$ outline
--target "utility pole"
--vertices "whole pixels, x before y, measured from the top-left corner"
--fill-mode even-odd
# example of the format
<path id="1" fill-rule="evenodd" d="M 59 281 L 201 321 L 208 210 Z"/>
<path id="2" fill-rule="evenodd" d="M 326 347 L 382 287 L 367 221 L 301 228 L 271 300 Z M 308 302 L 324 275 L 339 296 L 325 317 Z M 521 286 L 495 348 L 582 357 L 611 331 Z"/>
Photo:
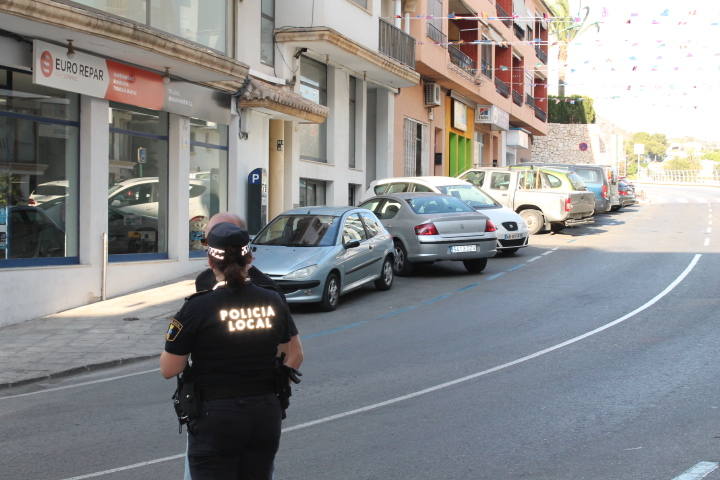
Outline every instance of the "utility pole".
<path id="1" fill-rule="evenodd" d="M 638 179 L 639 178 L 640 172 L 640 158 L 645 152 L 645 145 L 643 144 L 636 144 L 638 143 L 634 144 L 634 152 L 637 156 L 637 169 L 636 173 Z"/>

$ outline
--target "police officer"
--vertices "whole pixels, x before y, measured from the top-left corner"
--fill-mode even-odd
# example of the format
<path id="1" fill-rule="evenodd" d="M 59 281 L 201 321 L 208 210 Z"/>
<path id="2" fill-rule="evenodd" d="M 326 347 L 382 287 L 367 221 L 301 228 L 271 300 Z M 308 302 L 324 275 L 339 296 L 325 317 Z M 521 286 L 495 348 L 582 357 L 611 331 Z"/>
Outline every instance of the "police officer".
<path id="1" fill-rule="evenodd" d="M 201 292 L 189 298 L 168 327 L 165 349 L 160 358 L 161 374 L 168 379 L 183 371 L 191 354 L 197 395 L 200 399 L 200 413 L 190 424 L 188 457 L 193 480 L 218 479 L 271 479 L 274 457 L 279 446 L 281 411 L 277 390 L 275 361 L 279 353 L 286 353 L 293 363 L 286 367 L 298 368 L 302 360 L 302 348 L 298 342 L 291 342 L 292 318 L 286 305 L 277 293 L 255 286 L 249 281 L 248 272 L 252 258 L 248 247 L 249 239 L 247 232 L 225 221 L 214 226 L 207 237 L 209 263 L 218 281 L 212 290 Z"/>

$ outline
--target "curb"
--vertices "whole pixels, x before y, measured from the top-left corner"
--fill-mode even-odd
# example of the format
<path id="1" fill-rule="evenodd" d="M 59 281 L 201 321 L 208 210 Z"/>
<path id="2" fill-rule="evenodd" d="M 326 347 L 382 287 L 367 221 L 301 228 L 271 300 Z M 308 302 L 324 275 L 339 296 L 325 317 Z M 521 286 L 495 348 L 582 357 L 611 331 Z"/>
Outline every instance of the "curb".
<path id="1" fill-rule="evenodd" d="M 158 358 L 160 354 L 142 355 L 141 356 L 108 361 L 90 364 L 35 377 L 20 380 L 12 382 L 0 383 L 0 391 L 8 389 L 22 386 L 44 380 L 58 379 L 81 373 L 85 373 L 97 370 L 105 369 L 117 366 L 130 364 L 153 358 Z"/>

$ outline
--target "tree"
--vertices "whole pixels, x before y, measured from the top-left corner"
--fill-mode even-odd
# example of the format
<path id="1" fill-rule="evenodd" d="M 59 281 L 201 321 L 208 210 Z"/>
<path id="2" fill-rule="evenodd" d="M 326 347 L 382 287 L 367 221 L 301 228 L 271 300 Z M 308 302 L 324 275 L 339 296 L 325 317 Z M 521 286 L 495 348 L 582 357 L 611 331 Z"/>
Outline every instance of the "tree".
<path id="1" fill-rule="evenodd" d="M 667 170 L 688 170 L 699 171 L 701 168 L 700 161 L 692 155 L 686 158 L 678 157 L 674 158 L 665 162 L 663 167 Z"/>
<path id="2" fill-rule="evenodd" d="M 559 51 L 558 55 L 559 65 L 559 69 L 558 92 L 560 97 L 565 97 L 565 81 L 566 77 L 569 45 L 579 35 L 592 28 L 600 29 L 599 22 L 586 23 L 590 12 L 590 7 L 583 7 L 581 1 L 578 14 L 574 16 L 571 14 L 569 0 L 551 0 L 547 2 L 554 18 L 550 24 L 550 30 L 553 35 L 559 42 Z M 580 22 L 575 22 L 576 18 L 580 19 Z"/>
<path id="3" fill-rule="evenodd" d="M 645 145 L 645 152 L 644 156 L 649 160 L 656 161 L 663 161 L 665 158 L 668 145 L 668 141 L 666 135 L 662 134 L 652 134 L 645 132 L 638 132 L 633 134 L 632 139 L 626 143 L 625 148 L 626 157 L 629 159 L 636 159 L 637 155 L 634 152 L 634 144 L 641 144 Z"/>
<path id="4" fill-rule="evenodd" d="M 716 162 L 720 162 L 720 150 L 710 150 L 712 151 L 707 151 L 703 153 L 702 159 L 711 160 Z"/>

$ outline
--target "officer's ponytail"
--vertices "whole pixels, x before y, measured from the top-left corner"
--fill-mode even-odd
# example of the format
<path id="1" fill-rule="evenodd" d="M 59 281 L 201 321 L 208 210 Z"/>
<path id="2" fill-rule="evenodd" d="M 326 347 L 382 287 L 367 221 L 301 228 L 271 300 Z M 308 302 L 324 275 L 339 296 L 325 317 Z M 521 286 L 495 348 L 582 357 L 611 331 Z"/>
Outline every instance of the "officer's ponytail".
<path id="1" fill-rule="evenodd" d="M 218 260 L 210 257 L 213 268 L 221 272 L 229 288 L 240 288 L 248 282 L 247 266 L 252 261 L 252 255 L 249 253 L 242 254 L 248 250 L 241 247 L 230 247 L 225 250 L 224 260 Z"/>
<path id="2" fill-rule="evenodd" d="M 252 259 L 249 246 L 250 238 L 247 232 L 237 226 L 227 222 L 223 222 L 214 226 L 210 231 L 206 240 L 210 265 L 215 270 L 221 272 L 228 287 L 235 288 L 241 287 L 248 281 L 247 268 Z"/>

